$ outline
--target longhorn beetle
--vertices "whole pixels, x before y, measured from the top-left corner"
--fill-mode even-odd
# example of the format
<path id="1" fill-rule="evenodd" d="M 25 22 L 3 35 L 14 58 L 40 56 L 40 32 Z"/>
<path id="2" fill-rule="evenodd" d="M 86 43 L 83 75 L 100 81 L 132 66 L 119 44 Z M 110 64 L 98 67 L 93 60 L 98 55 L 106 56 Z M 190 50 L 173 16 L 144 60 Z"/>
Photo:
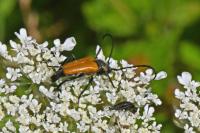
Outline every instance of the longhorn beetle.
<path id="1" fill-rule="evenodd" d="M 51 77 L 52 81 L 54 82 L 60 78 L 60 77 L 69 76 L 70 78 L 63 81 L 59 84 L 57 88 L 58 88 L 64 83 L 68 81 L 75 80 L 73 79 L 79 78 L 85 75 L 91 75 L 89 82 L 85 87 L 80 93 L 78 97 L 78 104 L 80 99 L 80 98 L 84 92 L 89 86 L 92 83 L 94 74 L 101 75 L 106 75 L 111 83 L 113 87 L 115 87 L 109 74 L 112 70 L 116 71 L 130 68 L 143 67 L 149 68 L 153 70 L 155 73 L 155 69 L 152 67 L 148 65 L 139 65 L 124 67 L 118 69 L 112 68 L 109 66 L 111 57 L 112 55 L 114 45 L 113 44 L 113 40 L 111 35 L 109 34 L 105 34 L 103 37 L 104 40 L 107 36 L 111 38 L 112 44 L 111 50 L 109 56 L 108 61 L 106 62 L 102 60 L 97 58 L 101 50 L 101 46 L 98 51 L 95 58 L 90 56 L 79 59 L 76 60 L 74 57 L 70 57 L 65 60 L 58 71 Z"/>

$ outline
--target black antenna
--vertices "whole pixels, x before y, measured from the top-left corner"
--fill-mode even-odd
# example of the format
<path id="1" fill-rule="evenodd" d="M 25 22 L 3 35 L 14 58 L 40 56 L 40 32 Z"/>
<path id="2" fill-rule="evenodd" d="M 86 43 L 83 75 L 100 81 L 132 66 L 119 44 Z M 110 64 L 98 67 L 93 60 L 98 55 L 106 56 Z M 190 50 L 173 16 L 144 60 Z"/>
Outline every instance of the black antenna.
<path id="1" fill-rule="evenodd" d="M 101 50 L 102 50 L 101 45 L 99 45 L 99 49 L 97 53 L 95 58 L 97 59 L 98 55 L 99 55 Z"/>
<path id="2" fill-rule="evenodd" d="M 138 67 L 149 68 L 153 70 L 153 73 L 155 73 L 155 75 L 153 79 L 153 81 L 156 77 L 156 73 L 157 75 L 155 68 L 151 67 L 153 66 L 145 65 L 133 65 L 135 66 L 130 66 L 117 69 L 113 68 L 110 69 L 113 70 L 117 71 L 129 68 L 134 68 Z"/>
<path id="3" fill-rule="evenodd" d="M 111 34 L 107 33 L 103 35 L 103 40 L 107 37 L 109 37 L 111 39 L 111 43 L 112 45 L 109 57 L 108 61 L 108 65 L 110 60 L 110 59 L 112 55 L 114 47 L 113 38 Z"/>

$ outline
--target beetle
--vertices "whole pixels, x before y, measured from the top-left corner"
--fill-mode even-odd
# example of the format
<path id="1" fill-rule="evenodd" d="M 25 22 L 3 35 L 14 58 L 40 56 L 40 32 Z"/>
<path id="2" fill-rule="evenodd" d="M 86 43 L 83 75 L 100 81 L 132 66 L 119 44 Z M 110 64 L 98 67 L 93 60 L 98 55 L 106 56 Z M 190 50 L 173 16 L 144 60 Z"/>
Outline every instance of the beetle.
<path id="1" fill-rule="evenodd" d="M 101 46 L 98 50 L 95 58 L 91 56 L 88 56 L 80 59 L 76 59 L 72 56 L 71 56 L 64 61 L 61 66 L 59 70 L 53 75 L 51 77 L 52 82 L 54 82 L 56 81 L 60 78 L 65 76 L 69 76 L 70 78 L 63 81 L 59 84 L 57 88 L 58 88 L 64 83 L 81 77 L 85 75 L 91 75 L 89 82 L 86 86 L 80 93 L 78 97 L 78 104 L 80 99 L 80 98 L 84 92 L 92 82 L 93 80 L 93 75 L 97 74 L 98 75 L 106 75 L 114 88 L 116 88 L 115 87 L 110 76 L 109 75 L 110 72 L 114 70 L 115 71 L 131 68 L 142 67 L 150 68 L 151 69 L 155 72 L 155 69 L 152 67 L 148 65 L 138 65 L 125 67 L 117 69 L 113 68 L 112 68 L 109 66 L 111 57 L 112 55 L 114 45 L 113 44 L 113 40 L 111 35 L 109 34 L 105 34 L 103 37 L 104 40 L 106 36 L 107 37 L 110 37 L 112 41 L 112 45 L 108 60 L 107 62 L 97 58 L 100 53 L 101 49 Z"/>
<path id="2" fill-rule="evenodd" d="M 114 110 L 121 111 L 119 110 L 132 111 L 130 112 L 135 113 L 137 111 L 133 103 L 126 101 L 122 102 L 121 102 L 114 105 L 110 107 L 110 110 Z"/>

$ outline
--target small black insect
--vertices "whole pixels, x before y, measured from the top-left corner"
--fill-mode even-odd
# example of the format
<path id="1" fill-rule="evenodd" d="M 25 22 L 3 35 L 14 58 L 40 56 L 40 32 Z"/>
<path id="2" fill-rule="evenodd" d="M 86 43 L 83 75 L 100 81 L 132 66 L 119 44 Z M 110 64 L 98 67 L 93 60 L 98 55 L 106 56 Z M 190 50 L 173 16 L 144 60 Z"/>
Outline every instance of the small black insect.
<path id="1" fill-rule="evenodd" d="M 110 107 L 110 110 L 114 110 L 121 111 L 119 110 L 132 111 L 130 112 L 134 113 L 138 110 L 137 109 L 134 105 L 134 104 L 130 102 L 124 101 L 125 102 L 121 102 L 114 105 Z"/>

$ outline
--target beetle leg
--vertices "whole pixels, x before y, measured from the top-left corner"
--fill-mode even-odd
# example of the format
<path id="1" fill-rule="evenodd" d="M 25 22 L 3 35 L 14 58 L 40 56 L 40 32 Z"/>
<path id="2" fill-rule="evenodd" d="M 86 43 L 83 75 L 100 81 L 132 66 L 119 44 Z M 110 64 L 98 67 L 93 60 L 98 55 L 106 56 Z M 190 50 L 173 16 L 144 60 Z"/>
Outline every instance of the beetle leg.
<path id="1" fill-rule="evenodd" d="M 80 74 L 80 75 L 72 77 L 73 78 L 67 79 L 63 81 L 57 86 L 57 91 L 61 86 L 62 85 L 66 82 L 73 80 L 74 80 L 83 76 L 83 74 Z"/>
<path id="2" fill-rule="evenodd" d="M 78 105 L 80 100 L 80 99 L 83 93 L 87 90 L 89 86 L 92 82 L 93 81 L 93 77 L 91 77 L 88 83 L 80 93 L 78 97 Z"/>
<path id="3" fill-rule="evenodd" d="M 117 88 L 113 85 L 115 84 L 113 83 L 111 78 L 107 72 L 106 75 L 111 83 L 114 89 L 115 88 Z"/>
<path id="4" fill-rule="evenodd" d="M 66 63 L 70 62 L 76 59 L 74 55 L 73 54 L 71 55 L 62 62 L 61 66 L 62 66 Z"/>
<path id="5" fill-rule="evenodd" d="M 71 55 L 67 58 L 61 63 L 61 66 L 50 66 L 47 64 L 48 67 L 59 67 L 59 71 L 60 70 L 62 66 L 66 63 L 70 62 L 76 59 L 74 55 L 73 54 Z"/>
<path id="6" fill-rule="evenodd" d="M 59 68 L 61 66 L 51 66 L 47 64 L 47 67 L 55 67 Z M 45 63 L 46 63 L 46 62 L 45 61 Z"/>
<path id="7" fill-rule="evenodd" d="M 73 54 L 71 55 L 62 62 L 61 65 L 62 66 L 66 63 L 70 62 L 76 59 L 74 55 Z M 47 63 L 47 66 L 50 67 L 61 67 L 59 66 L 52 66 L 48 65 L 48 64 L 47 61 L 43 61 L 41 62 Z M 48 61 L 50 61 L 49 59 Z"/>

